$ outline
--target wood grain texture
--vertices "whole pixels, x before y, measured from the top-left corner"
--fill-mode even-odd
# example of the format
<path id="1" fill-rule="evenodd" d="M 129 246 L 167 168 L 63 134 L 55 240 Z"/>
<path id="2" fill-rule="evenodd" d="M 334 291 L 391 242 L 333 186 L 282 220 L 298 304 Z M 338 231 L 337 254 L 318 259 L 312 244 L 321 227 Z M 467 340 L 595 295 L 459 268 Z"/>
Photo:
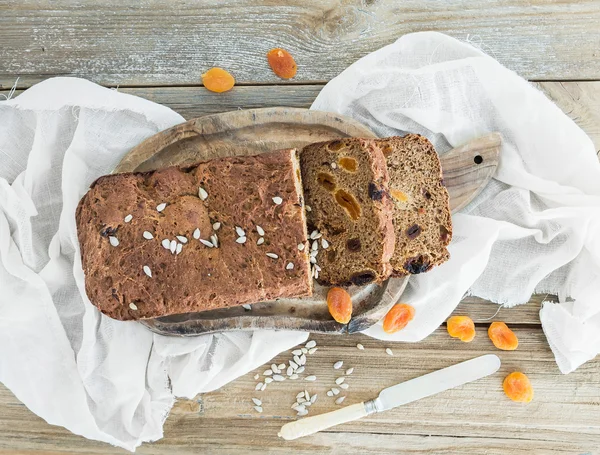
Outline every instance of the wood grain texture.
<path id="1" fill-rule="evenodd" d="M 424 341 L 416 344 L 398 343 L 392 345 L 359 335 L 350 337 L 315 336 L 319 349 L 307 362 L 307 374 L 316 374 L 317 382 L 291 381 L 270 384 L 265 392 L 254 392 L 254 374 L 265 370 L 262 366 L 217 391 L 178 403 L 165 424 L 165 438 L 153 444 L 144 444 L 136 453 L 157 455 L 228 454 L 264 453 L 271 454 L 295 453 L 302 454 L 458 453 L 481 454 L 531 453 L 535 454 L 592 453 L 600 446 L 599 360 L 589 362 L 570 375 L 560 375 L 541 329 L 516 327 L 515 331 L 520 340 L 519 350 L 510 352 L 496 351 L 482 327 L 473 342 L 468 344 L 450 339 L 443 327 Z M 305 388 L 319 395 L 310 415 L 338 408 L 326 393 L 338 375 L 331 365 L 338 360 L 345 360 L 344 368 L 352 366 L 356 369 L 347 380 L 350 386 L 345 405 L 371 398 L 379 389 L 488 352 L 498 353 L 504 363 L 499 372 L 487 378 L 393 410 L 340 426 L 319 434 L 288 442 L 275 437 L 280 427 L 295 418 L 290 406 L 297 392 Z M 7 390 L 0 386 L 0 454 L 123 454 L 127 452 L 70 434 L 62 428 L 51 426 L 34 416 Z M 503 394 L 501 384 L 505 375 L 516 370 L 527 372 L 535 390 L 535 400 L 527 405 L 510 402 Z M 263 414 L 256 413 L 250 400 L 253 395 L 263 399 Z M 289 352 L 276 356 L 275 363 L 289 360 Z M 383 350 L 390 345 L 395 354 L 392 358 Z M 355 346 L 359 341 L 367 348 L 360 352 Z"/>
<path id="2" fill-rule="evenodd" d="M 20 87 L 25 87 L 51 76 L 64 75 L 84 77 L 106 85 L 196 85 L 200 83 L 200 74 L 213 66 L 221 66 L 231 71 L 239 83 L 284 83 L 273 74 L 266 63 L 266 52 L 273 47 L 284 47 L 293 54 L 298 64 L 298 74 L 290 83 L 322 82 L 329 80 L 359 58 L 395 40 L 406 33 L 428 30 L 443 32 L 462 40 L 468 40 L 494 56 L 501 62 L 530 80 L 600 79 L 600 61 L 598 54 L 600 11 L 598 0 L 576 0 L 566 1 L 532 0 L 521 2 L 513 0 L 485 1 L 451 0 L 443 2 L 363 0 L 291 0 L 283 4 L 269 0 L 243 0 L 235 1 L 205 0 L 201 2 L 144 0 L 137 2 L 107 1 L 103 3 L 66 0 L 3 0 L 0 8 L 0 88 L 11 87 L 18 76 Z"/>

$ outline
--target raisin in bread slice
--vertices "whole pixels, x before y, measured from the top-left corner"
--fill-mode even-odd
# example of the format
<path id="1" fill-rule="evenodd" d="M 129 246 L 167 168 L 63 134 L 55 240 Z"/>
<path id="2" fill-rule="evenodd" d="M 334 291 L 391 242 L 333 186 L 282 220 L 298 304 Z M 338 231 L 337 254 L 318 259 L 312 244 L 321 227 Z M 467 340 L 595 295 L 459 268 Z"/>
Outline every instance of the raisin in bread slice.
<path id="1" fill-rule="evenodd" d="M 151 318 L 173 314 L 195 312 L 279 298 L 312 295 L 312 283 L 307 252 L 298 249 L 298 244 L 307 244 L 299 165 L 296 150 L 283 150 L 259 155 L 218 159 L 183 168 L 175 167 L 144 173 L 126 173 L 101 177 L 91 187 L 78 206 L 76 218 L 87 295 L 93 304 L 110 317 L 122 320 Z"/>
<path id="2" fill-rule="evenodd" d="M 392 269 L 389 262 L 394 250 L 394 230 L 392 222 L 393 205 L 388 192 L 388 174 L 384 156 L 374 140 L 356 138 L 338 140 L 308 145 L 300 152 L 300 160 L 306 205 L 309 240 L 316 271 L 315 277 L 321 285 L 362 285 L 373 282 L 381 282 L 390 276 Z"/>
<path id="3" fill-rule="evenodd" d="M 395 275 L 416 274 L 428 271 L 434 266 L 444 262 L 450 257 L 447 248 L 452 236 L 452 226 L 448 192 L 444 185 L 439 158 L 431 142 L 419 135 L 411 134 L 403 137 L 392 137 L 378 140 L 379 145 L 385 156 L 390 179 L 389 187 L 394 205 L 393 220 L 396 236 L 395 250 L 391 262 Z"/>

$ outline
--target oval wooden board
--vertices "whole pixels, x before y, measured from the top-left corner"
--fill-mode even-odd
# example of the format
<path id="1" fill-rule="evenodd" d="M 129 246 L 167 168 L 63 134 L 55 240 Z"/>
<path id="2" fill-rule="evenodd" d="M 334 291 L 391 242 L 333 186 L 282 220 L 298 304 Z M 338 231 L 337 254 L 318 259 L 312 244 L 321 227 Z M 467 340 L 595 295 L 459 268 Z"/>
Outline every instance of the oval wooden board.
<path id="1" fill-rule="evenodd" d="M 234 111 L 197 118 L 154 135 L 129 152 L 113 172 L 139 172 L 159 169 L 174 165 L 188 165 L 199 161 L 228 156 L 252 155 L 283 148 L 301 148 L 310 143 L 345 137 L 377 137 L 369 129 L 352 119 L 331 113 L 293 108 L 268 108 Z M 313 297 L 298 299 L 280 299 L 276 301 L 254 303 L 250 311 L 240 306 L 195 313 L 189 313 L 139 321 L 157 333 L 173 336 L 193 336 L 218 331 L 268 329 L 281 329 L 328 333 L 352 333 L 364 330 L 380 320 L 392 305 L 398 301 L 408 282 L 408 277 L 390 279 L 380 286 L 353 287 L 349 289 L 353 302 L 353 317 L 349 324 L 339 324 L 330 317 L 325 300 L 327 289 L 316 285 Z M 456 189 L 454 198 L 462 208 L 477 194 L 493 174 L 497 161 L 497 151 L 491 150 L 490 144 L 499 146 L 495 138 L 488 139 L 471 150 L 468 146 L 457 154 L 456 149 L 446 155 L 452 158 L 445 164 L 451 170 L 447 184 L 452 201 L 452 190 Z M 483 156 L 484 166 L 474 165 L 472 154 Z"/>

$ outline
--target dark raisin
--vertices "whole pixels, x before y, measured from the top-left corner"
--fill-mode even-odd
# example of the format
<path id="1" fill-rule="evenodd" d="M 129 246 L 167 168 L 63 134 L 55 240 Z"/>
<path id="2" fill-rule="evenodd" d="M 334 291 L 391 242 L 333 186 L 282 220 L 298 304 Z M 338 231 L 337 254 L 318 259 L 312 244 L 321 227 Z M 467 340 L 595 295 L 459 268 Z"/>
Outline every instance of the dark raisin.
<path id="1" fill-rule="evenodd" d="M 119 298 L 116 292 L 116 289 L 113 288 L 111 293 L 112 297 L 118 302 L 120 302 Z"/>
<path id="2" fill-rule="evenodd" d="M 361 243 L 360 239 L 356 238 L 352 238 L 347 241 L 346 244 L 347 249 L 352 252 L 357 252 L 361 250 Z"/>
<path id="3" fill-rule="evenodd" d="M 100 235 L 103 237 L 113 236 L 116 234 L 117 230 L 117 228 L 112 228 L 114 227 L 107 226 L 100 231 Z"/>
<path id="4" fill-rule="evenodd" d="M 379 201 L 382 200 L 386 192 L 383 188 L 379 188 L 375 183 L 371 182 L 368 189 L 369 193 L 369 197 L 373 200 Z"/>
<path id="5" fill-rule="evenodd" d="M 421 232 L 421 228 L 418 224 L 414 224 L 406 230 L 406 234 L 409 239 L 413 239 L 417 237 Z"/>
<path id="6" fill-rule="evenodd" d="M 423 194 L 426 199 L 431 199 L 431 194 L 427 189 L 423 188 Z"/>
<path id="7" fill-rule="evenodd" d="M 422 273 L 427 271 L 431 268 L 431 264 L 429 263 L 429 259 L 421 255 L 410 259 L 405 263 L 404 267 L 407 272 L 411 274 L 417 274 Z"/>
<path id="8" fill-rule="evenodd" d="M 449 236 L 449 232 L 447 228 L 445 226 L 441 225 L 440 226 L 440 240 L 443 242 L 447 242 Z"/>
<path id="9" fill-rule="evenodd" d="M 341 150 L 345 146 L 344 142 L 339 140 L 334 140 L 336 141 L 332 141 L 328 146 L 328 148 L 332 151 L 337 151 Z"/>
<path id="10" fill-rule="evenodd" d="M 370 283 L 374 281 L 376 277 L 375 273 L 371 271 L 366 271 L 360 272 L 353 274 L 350 279 L 351 283 L 358 286 L 362 286 Z"/>

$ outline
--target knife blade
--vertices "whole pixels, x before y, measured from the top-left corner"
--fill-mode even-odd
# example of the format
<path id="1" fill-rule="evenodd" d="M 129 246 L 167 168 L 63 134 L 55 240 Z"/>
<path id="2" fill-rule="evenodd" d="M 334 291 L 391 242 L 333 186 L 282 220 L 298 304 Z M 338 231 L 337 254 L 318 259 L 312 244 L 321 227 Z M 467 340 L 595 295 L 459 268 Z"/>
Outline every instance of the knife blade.
<path id="1" fill-rule="evenodd" d="M 278 434 L 282 439 L 290 440 L 305 436 L 339 424 L 355 420 L 376 412 L 380 412 L 409 403 L 482 378 L 492 374 L 498 370 L 501 364 L 500 359 L 496 355 L 488 354 L 457 364 L 387 388 L 381 391 L 378 397 L 373 400 L 348 406 L 331 412 L 291 422 L 283 426 Z"/>

